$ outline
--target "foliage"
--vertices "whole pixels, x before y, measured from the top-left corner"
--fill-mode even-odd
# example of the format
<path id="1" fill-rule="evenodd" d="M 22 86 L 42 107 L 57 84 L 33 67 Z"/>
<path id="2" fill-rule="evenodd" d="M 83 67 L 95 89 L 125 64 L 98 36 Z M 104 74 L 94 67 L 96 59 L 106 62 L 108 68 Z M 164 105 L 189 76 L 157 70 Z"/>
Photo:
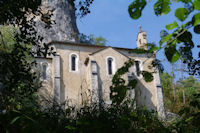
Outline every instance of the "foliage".
<path id="1" fill-rule="evenodd" d="M 82 33 L 80 33 L 79 36 L 80 43 L 93 44 L 93 41 L 90 36 L 88 36 Z"/>
<path id="2" fill-rule="evenodd" d="M 1 109 L 9 109 L 22 108 L 22 104 L 31 104 L 30 101 L 34 104 L 35 100 L 37 100 L 35 93 L 39 89 L 40 85 L 36 83 L 38 77 L 32 70 L 35 64 L 32 58 L 35 54 L 46 57 L 47 55 L 52 54 L 53 48 L 49 49 L 48 45 L 46 43 L 42 43 L 43 37 L 39 36 L 35 30 L 35 26 L 36 16 L 40 16 L 39 19 L 45 23 L 45 28 L 50 28 L 53 23 L 51 19 L 52 14 L 53 10 L 47 11 L 42 12 L 40 7 L 41 3 L 41 0 L 33 0 L 35 1 L 27 0 L 17 0 L 19 1 L 11 0 L 4 1 L 0 1 L 0 25 L 9 25 L 7 26 L 0 26 L 0 72 L 0 89 L 1 100 L 0 98 L 1 105 Z M 84 13 L 88 6 L 88 2 L 92 4 L 92 1 L 84 0 L 84 2 L 78 4 L 86 7 L 84 9 L 80 7 L 80 12 Z M 33 47 L 37 48 L 37 52 L 32 50 Z M 73 1 L 68 1 L 72 2 L 73 5 Z"/>
<path id="3" fill-rule="evenodd" d="M 171 79 L 172 77 L 167 73 L 163 73 L 162 75 L 161 73 L 162 85 L 164 90 L 165 100 L 165 106 L 167 109 L 167 111 L 173 112 L 177 114 L 179 114 L 180 118 L 175 121 L 171 123 L 170 122 L 171 129 L 175 129 L 178 132 L 182 132 L 189 133 L 198 132 L 200 131 L 199 124 L 196 123 L 200 123 L 200 91 L 199 86 L 200 88 L 200 82 L 199 82 L 192 76 L 189 77 L 183 80 L 183 79 L 178 80 L 176 83 L 177 99 L 174 103 L 171 85 L 172 84 Z M 186 103 L 184 104 L 183 100 L 183 96 L 182 91 L 184 88 L 186 92 Z"/>
<path id="4" fill-rule="evenodd" d="M 119 105 L 124 100 L 127 95 L 127 91 L 135 88 L 137 83 L 137 81 L 138 80 L 134 79 L 127 84 L 126 85 L 126 81 L 122 78 L 122 74 L 123 75 L 129 71 L 129 68 L 135 63 L 131 60 L 127 61 L 129 62 L 125 62 L 125 65 L 119 69 L 117 71 L 114 76 L 112 80 L 112 86 L 110 86 L 110 99 L 112 100 L 112 104 L 116 104 Z"/>
<path id="5" fill-rule="evenodd" d="M 200 130 L 199 124 L 200 122 L 200 91 L 198 91 L 198 92 L 192 95 L 190 101 L 189 99 L 189 104 L 187 105 L 179 111 L 179 115 L 183 116 L 182 117 L 181 120 L 178 121 L 175 125 L 176 128 L 178 132 L 186 132 L 184 133 L 199 132 Z"/>
<path id="6" fill-rule="evenodd" d="M 196 81 L 198 80 L 196 79 L 192 76 L 190 76 L 184 80 L 182 79 L 179 80 L 177 84 L 177 88 L 183 89 L 184 87 L 186 96 L 186 101 L 190 101 L 191 97 L 192 99 L 194 95 L 200 91 L 199 86 L 200 88 L 200 82 Z M 182 96 L 178 96 L 181 98 L 182 98 Z"/>
<path id="7" fill-rule="evenodd" d="M 155 59 L 153 60 L 151 65 L 152 65 L 152 67 L 156 68 L 157 70 L 159 70 L 160 73 L 163 73 L 164 72 L 164 66 L 162 65 L 161 61 L 157 59 Z M 151 67 L 151 66 L 150 67 Z"/>
<path id="8" fill-rule="evenodd" d="M 124 103 L 123 105 L 111 106 L 102 106 L 100 109 L 97 103 L 90 106 L 85 106 L 77 110 L 76 111 L 73 107 L 67 106 L 65 110 L 61 109 L 59 105 L 55 108 L 48 108 L 42 111 L 36 108 L 35 109 L 31 108 L 26 108 L 19 110 L 14 110 L 0 115 L 0 120 L 1 132 L 19 132 L 23 133 L 30 132 L 50 132 L 54 133 L 58 132 L 69 133 L 79 132 L 86 133 L 98 133 L 102 132 L 109 133 L 111 132 L 116 133 L 126 133 L 137 132 L 135 133 L 143 132 L 147 133 L 156 132 L 160 133 L 161 129 L 163 133 L 169 132 L 169 129 L 164 126 L 159 120 L 156 115 L 146 110 L 135 110 L 129 106 L 128 107 L 129 103 Z"/>
<path id="9" fill-rule="evenodd" d="M 90 9 L 89 9 L 92 4 L 94 0 L 67 0 L 70 2 L 75 6 L 76 10 L 80 11 L 76 13 L 78 14 L 76 15 L 80 15 L 81 18 L 85 16 L 90 13 Z"/>
<path id="10" fill-rule="evenodd" d="M 94 41 L 95 46 L 96 45 L 105 46 L 107 41 L 106 39 L 100 36 L 101 37 L 94 37 L 92 34 L 92 38 Z"/>
<path id="11" fill-rule="evenodd" d="M 80 40 L 80 43 L 85 43 L 94 45 L 105 46 L 107 41 L 106 39 L 100 36 L 98 37 L 96 37 L 93 35 L 88 36 L 81 33 L 79 36 Z"/>
<path id="12" fill-rule="evenodd" d="M 193 28 L 194 34 L 199 35 L 200 19 L 199 4 L 199 0 L 193 0 L 195 1 L 189 0 L 157 0 L 153 6 L 154 12 L 157 16 L 162 16 L 160 15 L 168 14 L 171 10 L 171 5 L 177 3 L 182 3 L 180 4 L 184 7 L 178 8 L 176 9 L 174 15 L 177 19 L 177 21 L 174 21 L 170 24 L 166 25 L 166 30 L 162 30 L 161 33 L 160 48 L 155 48 L 155 50 L 164 49 L 167 59 L 172 63 L 176 62 L 177 61 L 182 57 L 184 59 L 184 63 L 187 63 L 190 75 L 191 74 L 200 74 L 199 70 L 200 62 L 199 60 L 194 58 L 192 54 L 192 49 L 195 45 L 192 39 L 192 34 L 190 31 L 191 28 Z M 129 9 L 129 14 L 132 19 L 137 19 L 141 17 L 142 13 L 143 10 L 148 3 L 146 0 L 138 1 L 140 0 L 135 0 L 130 4 Z M 191 20 L 189 16 L 193 16 L 191 18 Z M 181 25 L 178 25 L 180 21 Z"/>
<path id="13" fill-rule="evenodd" d="M 0 109 L 0 132 L 73 132 L 127 132 L 170 132 L 171 127 L 165 127 L 155 114 L 146 110 L 135 110 L 128 105 L 131 105 L 124 100 L 126 91 L 134 88 L 136 84 L 136 80 L 134 80 L 128 84 L 125 84 L 124 79 L 121 78 L 124 73 L 128 72 L 128 68 L 134 63 L 127 62 L 126 65 L 119 69 L 113 79 L 113 84 L 111 87 L 111 96 L 114 103 L 119 103 L 123 102 L 123 104 L 112 104 L 111 106 L 99 106 L 95 104 L 90 106 L 85 106 L 79 110 L 76 110 L 72 107 L 66 106 L 66 110 L 59 106 L 54 105 L 52 108 L 40 108 L 40 106 L 37 102 L 37 97 L 35 94 L 40 86 L 37 82 L 36 74 L 31 71 L 34 62 L 27 60 L 27 56 L 32 56 L 33 54 L 29 45 L 36 46 L 42 42 L 42 37 L 36 35 L 36 31 L 34 29 L 34 17 L 27 20 L 27 15 L 37 16 L 38 15 L 46 18 L 48 14 L 40 12 L 39 6 L 42 1 L 38 0 L 33 1 L 27 0 L 17 0 L 19 1 L 11 0 L 4 1 L 1 1 L 0 10 L 0 24 L 12 24 L 13 26 L 17 26 L 17 32 L 15 32 L 12 48 L 8 51 L 1 49 L 0 54 L 0 83 L 2 84 L 0 89 L 0 100 L 1 104 Z M 195 131 L 199 131 L 198 125 L 196 124 L 199 120 L 199 113 L 195 109 L 199 107 L 199 94 L 191 95 L 195 98 L 190 100 L 190 105 L 195 107 L 192 114 L 187 112 L 187 108 L 183 110 L 184 114 L 182 120 L 175 124 L 174 128 L 178 131 L 182 131 L 188 127 Z M 141 1 L 136 1 L 131 7 L 132 9 L 136 7 L 136 12 L 135 16 L 140 18 L 141 10 L 146 4 L 145 0 Z M 82 15 L 89 13 L 88 7 L 92 2 L 94 0 L 85 0 L 84 4 L 85 7 L 80 6 L 80 10 L 85 11 Z M 48 54 L 47 45 L 44 44 L 44 49 L 38 51 L 45 56 Z M 169 2 L 163 3 L 163 1 L 159 1 L 158 5 L 162 7 L 170 4 Z M 168 13 L 168 8 L 164 10 L 155 9 L 159 11 L 157 14 L 161 13 Z M 1 48 L 6 47 L 2 46 L 6 38 L 1 36 Z M 46 23 L 49 29 L 51 24 L 52 24 L 50 18 Z M 194 25 L 198 23 L 198 14 L 196 14 Z M 187 14 L 183 11 L 177 11 L 177 14 Z M 195 5 L 194 8 L 198 10 L 199 6 Z M 195 30 L 198 34 L 198 27 Z M 184 54 L 185 49 L 181 50 Z M 142 5 L 137 7 L 138 3 Z M 183 36 L 191 35 L 189 33 Z M 135 13 L 135 12 L 133 10 L 129 11 Z M 169 29 L 172 27 L 177 27 L 172 25 Z M 184 42 L 188 42 L 188 40 L 184 40 Z M 121 95 L 114 95 L 117 93 Z"/>
<path id="14" fill-rule="evenodd" d="M 141 12 L 145 6 L 146 5 L 146 1 L 144 0 L 136 0 L 130 4 L 128 10 L 129 13 L 131 18 L 136 19 L 138 19 L 141 15 L 142 12 Z"/>
<path id="15" fill-rule="evenodd" d="M 0 10 L 1 8 L 0 15 L 1 15 L 0 20 L 0 24 L 6 24 L 10 26 L 1 26 L 0 57 L 0 81 L 1 85 L 0 92 L 0 100 L 1 104 L 0 111 L 9 111 L 15 109 L 20 109 L 26 106 L 32 106 L 37 104 L 37 97 L 36 93 L 39 87 L 39 83 L 36 83 L 37 79 L 37 75 L 32 70 L 33 64 L 36 64 L 31 60 L 30 60 L 33 54 L 32 51 L 32 47 L 37 45 L 42 41 L 42 37 L 36 35 L 36 32 L 34 28 L 34 20 L 34 16 L 39 15 L 44 15 L 40 11 L 39 7 L 41 2 L 40 0 L 32 1 L 27 0 L 25 1 L 18 1 L 9 0 L 5 1 L 1 1 Z M 32 18 L 26 17 L 31 14 Z"/>
<path id="16" fill-rule="evenodd" d="M 10 44 L 5 46 L 7 47 L 1 47 L 0 52 L 0 82 L 2 85 L 0 89 L 0 99 L 1 105 L 0 110 L 4 109 L 8 110 L 17 108 L 21 108 L 25 105 L 29 105 L 36 104 L 34 98 L 35 100 L 37 96 L 36 93 L 39 88 L 39 82 L 37 82 L 37 74 L 30 70 L 32 70 L 32 64 L 35 63 L 31 61 L 31 56 L 27 54 L 30 53 L 31 48 L 26 48 L 25 45 L 18 45 L 14 39 L 13 41 L 13 35 L 11 34 L 6 34 L 12 37 L 5 42 L 8 44 Z M 7 39 L 6 35 L 2 34 L 4 35 L 1 36 L 3 41 L 5 41 L 4 37 Z"/>
<path id="17" fill-rule="evenodd" d="M 146 82 L 150 82 L 154 80 L 153 79 L 152 73 L 151 73 L 147 71 L 142 71 L 141 74 L 143 75 L 144 79 Z"/>
<path id="18" fill-rule="evenodd" d="M 112 104 L 116 105 L 123 104 L 123 101 L 126 101 L 127 93 L 128 90 L 131 90 L 136 88 L 137 83 L 137 79 L 132 76 L 134 76 L 133 73 L 131 73 L 132 79 L 129 80 L 127 84 L 125 80 L 123 77 L 124 74 L 128 73 L 130 68 L 134 65 L 134 61 L 131 59 L 128 60 L 128 61 L 124 63 L 124 66 L 123 66 L 117 70 L 117 71 L 113 77 L 112 80 L 112 85 L 110 87 L 110 99 L 112 100 Z M 140 72 L 143 76 L 143 77 L 146 82 L 150 82 L 154 80 L 153 79 L 152 73 L 151 73 L 147 71 L 140 71 Z"/>
<path id="19" fill-rule="evenodd" d="M 195 100 L 194 97 L 195 95 L 199 93 L 200 89 L 199 90 L 200 85 L 200 81 L 199 83 L 193 76 L 189 76 L 189 77 L 183 80 L 183 79 L 178 80 L 175 85 L 177 94 L 176 102 L 175 103 L 173 99 L 172 88 L 172 78 L 169 74 L 165 72 L 166 73 L 161 74 L 162 86 L 164 91 L 165 99 L 165 105 L 168 111 L 172 112 L 177 113 L 184 107 L 186 106 L 190 106 L 190 102 Z M 185 92 L 186 97 L 185 98 L 186 102 L 184 105 L 183 98 L 183 90 L 184 88 Z"/>
<path id="20" fill-rule="evenodd" d="M 14 33 L 16 30 L 14 27 L 7 25 L 9 26 L 0 26 L 0 44 L 3 44 L 1 45 L 0 45 L 0 49 L 1 51 L 10 52 L 13 48 L 13 46 L 15 42 Z"/>

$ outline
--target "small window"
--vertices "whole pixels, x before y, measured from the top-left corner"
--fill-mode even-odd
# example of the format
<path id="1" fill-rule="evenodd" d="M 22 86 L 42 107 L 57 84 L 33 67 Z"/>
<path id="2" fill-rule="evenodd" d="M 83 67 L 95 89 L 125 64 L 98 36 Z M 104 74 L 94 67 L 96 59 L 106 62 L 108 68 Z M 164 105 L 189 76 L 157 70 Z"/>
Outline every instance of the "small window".
<path id="1" fill-rule="evenodd" d="M 135 61 L 136 73 L 136 74 L 139 78 L 140 74 L 140 61 Z"/>
<path id="2" fill-rule="evenodd" d="M 112 58 L 108 58 L 107 60 L 108 70 L 108 74 L 111 75 L 113 74 L 113 59 Z"/>
<path id="3" fill-rule="evenodd" d="M 139 39 L 139 43 L 141 44 L 141 39 Z"/>
<path id="4" fill-rule="evenodd" d="M 42 79 L 45 80 L 47 79 L 47 63 L 43 63 L 42 66 Z"/>
<path id="5" fill-rule="evenodd" d="M 76 71 L 76 67 L 77 63 L 76 65 L 77 56 L 76 55 L 72 55 L 71 58 L 71 69 L 72 71 Z"/>

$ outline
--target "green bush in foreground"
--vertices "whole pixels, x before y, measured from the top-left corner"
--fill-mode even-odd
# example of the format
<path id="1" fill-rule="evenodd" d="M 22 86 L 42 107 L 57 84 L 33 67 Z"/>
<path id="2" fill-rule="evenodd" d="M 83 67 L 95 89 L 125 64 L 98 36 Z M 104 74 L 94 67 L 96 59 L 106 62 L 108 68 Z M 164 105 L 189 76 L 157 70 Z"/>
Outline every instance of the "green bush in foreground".
<path id="1" fill-rule="evenodd" d="M 37 133 L 55 133 L 59 132 L 74 133 L 127 133 L 138 133 L 145 132 L 149 133 L 153 132 L 157 133 L 163 132 L 163 133 L 171 131 L 166 127 L 165 127 L 161 121 L 160 122 L 155 113 L 150 112 L 146 110 L 135 110 L 131 107 L 127 106 L 129 105 L 125 103 L 123 105 L 117 106 L 112 105 L 110 106 L 103 106 L 99 107 L 96 103 L 90 106 L 85 106 L 77 110 L 75 108 L 69 107 L 65 110 L 61 109 L 61 107 L 53 107 L 49 109 L 41 110 L 40 109 L 27 107 L 22 110 L 13 110 L 0 115 L 0 122 L 1 132 L 13 132 L 32 133 L 30 132 Z"/>
<path id="2" fill-rule="evenodd" d="M 72 107 L 66 105 L 66 109 L 59 105 L 44 109 L 41 109 L 37 107 L 26 106 L 18 110 L 1 111 L 0 116 L 0 132 L 2 133 L 6 132 L 7 133 L 167 133 L 171 132 L 184 133 L 200 133 L 200 125 L 199 127 L 200 120 L 199 103 L 200 95 L 196 93 L 195 98 L 190 104 L 192 106 L 183 108 L 180 113 L 180 118 L 175 118 L 173 122 L 167 122 L 158 118 L 156 112 L 148 111 L 144 109 L 133 109 L 128 101 L 120 105 L 105 105 L 99 106 L 99 104 L 93 104 L 89 106 L 85 106 L 79 109 Z"/>

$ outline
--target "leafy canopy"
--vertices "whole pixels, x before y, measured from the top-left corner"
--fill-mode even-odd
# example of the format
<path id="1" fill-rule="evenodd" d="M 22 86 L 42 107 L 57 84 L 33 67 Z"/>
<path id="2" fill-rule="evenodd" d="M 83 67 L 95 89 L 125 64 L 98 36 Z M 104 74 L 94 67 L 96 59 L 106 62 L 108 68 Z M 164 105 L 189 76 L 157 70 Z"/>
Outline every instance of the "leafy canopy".
<path id="1" fill-rule="evenodd" d="M 184 59 L 184 63 L 187 63 L 190 75 L 191 74 L 200 74 L 200 70 L 199 68 L 200 64 L 199 60 L 194 58 L 192 54 L 192 49 L 195 45 L 197 46 L 198 44 L 194 44 L 192 37 L 193 34 L 192 34 L 190 29 L 193 29 L 194 33 L 194 34 L 199 36 L 200 32 L 200 1 L 198 0 L 157 0 L 154 5 L 153 8 L 154 12 L 156 16 L 159 16 L 167 14 L 171 11 L 171 8 L 172 4 L 179 3 L 183 6 L 181 7 L 176 9 L 174 15 L 177 19 L 178 20 L 174 20 L 171 24 L 167 24 L 165 28 L 167 29 L 161 31 L 160 48 L 155 50 L 159 50 L 164 48 L 165 54 L 169 62 L 173 63 L 177 61 L 182 57 Z M 134 0 L 129 6 L 128 10 L 129 14 L 132 19 L 138 19 L 142 16 L 142 12 L 145 7 L 148 3 L 148 1 L 144 0 Z"/>

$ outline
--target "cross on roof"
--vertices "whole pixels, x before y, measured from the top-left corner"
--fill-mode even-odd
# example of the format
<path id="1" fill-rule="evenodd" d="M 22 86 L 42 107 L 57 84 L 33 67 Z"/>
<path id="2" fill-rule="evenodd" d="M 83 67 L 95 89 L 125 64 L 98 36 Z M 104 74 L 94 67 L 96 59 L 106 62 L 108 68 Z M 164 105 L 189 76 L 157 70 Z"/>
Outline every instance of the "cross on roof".
<path id="1" fill-rule="evenodd" d="M 142 26 L 139 26 L 139 32 L 142 32 Z"/>

